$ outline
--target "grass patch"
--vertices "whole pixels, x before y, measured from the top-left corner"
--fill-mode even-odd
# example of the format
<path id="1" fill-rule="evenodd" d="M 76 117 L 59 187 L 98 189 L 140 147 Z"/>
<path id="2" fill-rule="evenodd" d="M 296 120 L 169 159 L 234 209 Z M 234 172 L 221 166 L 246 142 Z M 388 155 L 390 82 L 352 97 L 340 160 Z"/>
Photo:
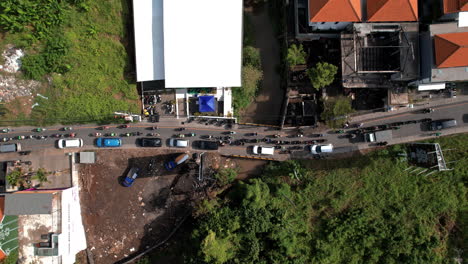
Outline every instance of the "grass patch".
<path id="1" fill-rule="evenodd" d="M 127 111 L 139 113 L 138 95 L 135 82 L 125 78 L 127 69 L 129 69 L 129 58 L 125 47 L 123 43 L 127 43 L 126 24 L 129 19 L 127 1 L 117 0 L 109 0 L 107 1 L 90 1 L 82 8 L 73 8 L 67 9 L 66 18 L 57 30 L 63 33 L 62 38 L 67 44 L 67 52 L 59 59 L 65 67 L 60 69 L 61 74 L 51 74 L 52 81 L 44 94 L 48 99 L 37 97 L 36 102 L 40 105 L 35 107 L 30 117 L 37 124 L 98 122 L 111 119 L 113 111 Z M 27 47 L 26 51 L 30 54 L 43 54 L 44 41 L 40 41 L 32 45 L 26 41 L 31 34 L 24 32 L 6 34 L 3 44 L 12 43 L 18 46 Z M 40 70 L 34 70 L 32 78 L 42 74 Z M 36 57 L 33 61 L 41 59 Z"/>

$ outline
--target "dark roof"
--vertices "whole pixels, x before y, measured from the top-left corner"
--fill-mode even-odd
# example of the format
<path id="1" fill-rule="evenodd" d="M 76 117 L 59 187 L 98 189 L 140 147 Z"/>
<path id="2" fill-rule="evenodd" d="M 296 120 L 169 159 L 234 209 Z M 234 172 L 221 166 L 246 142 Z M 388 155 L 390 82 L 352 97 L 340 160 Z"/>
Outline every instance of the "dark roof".
<path id="1" fill-rule="evenodd" d="M 5 215 L 25 215 L 46 214 L 50 214 L 52 211 L 52 207 L 53 193 L 24 193 L 19 192 L 11 194 L 5 194 Z"/>

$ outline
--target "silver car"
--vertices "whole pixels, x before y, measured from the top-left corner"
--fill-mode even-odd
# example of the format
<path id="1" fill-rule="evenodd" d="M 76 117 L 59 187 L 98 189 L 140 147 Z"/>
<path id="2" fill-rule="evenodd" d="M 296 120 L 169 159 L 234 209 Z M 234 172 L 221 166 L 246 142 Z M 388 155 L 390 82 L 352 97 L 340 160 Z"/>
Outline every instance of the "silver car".
<path id="1" fill-rule="evenodd" d="M 189 146 L 189 140 L 181 139 L 171 138 L 169 141 L 169 146 L 172 147 L 185 148 Z"/>

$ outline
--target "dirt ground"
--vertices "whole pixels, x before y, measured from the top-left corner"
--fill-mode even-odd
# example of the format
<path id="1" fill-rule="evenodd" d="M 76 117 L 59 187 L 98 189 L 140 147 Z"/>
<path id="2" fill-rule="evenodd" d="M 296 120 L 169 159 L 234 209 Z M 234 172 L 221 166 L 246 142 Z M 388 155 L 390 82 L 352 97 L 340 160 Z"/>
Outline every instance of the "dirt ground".
<path id="1" fill-rule="evenodd" d="M 163 168 L 163 162 L 182 152 L 153 149 L 140 149 L 138 150 L 115 150 L 97 151 L 97 163 L 90 165 L 80 165 L 81 204 L 84 224 L 87 237 L 88 248 L 95 263 L 105 264 L 118 262 L 157 243 L 165 238 L 180 219 L 191 212 L 193 201 L 205 195 L 204 189 L 199 187 L 198 178 L 198 166 L 192 161 L 188 162 L 169 172 Z M 216 153 L 207 153 L 204 160 L 205 166 L 208 170 L 204 170 L 207 179 L 211 176 L 208 174 L 221 167 L 240 167 L 239 178 L 244 178 L 258 172 L 260 167 L 264 165 L 263 161 L 236 160 L 222 157 Z M 121 186 L 121 180 L 132 165 L 141 168 L 141 175 L 130 188 Z M 154 165 L 151 170 L 148 165 L 152 159 Z"/>

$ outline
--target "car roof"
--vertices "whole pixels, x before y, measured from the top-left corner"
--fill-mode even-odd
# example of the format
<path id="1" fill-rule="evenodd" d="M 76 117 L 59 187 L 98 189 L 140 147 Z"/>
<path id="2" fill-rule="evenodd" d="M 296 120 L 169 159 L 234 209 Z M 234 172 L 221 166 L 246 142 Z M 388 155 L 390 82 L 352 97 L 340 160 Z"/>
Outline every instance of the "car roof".
<path id="1" fill-rule="evenodd" d="M 103 144 L 109 146 L 119 146 L 120 144 L 120 140 L 117 138 L 104 138 L 103 140 Z"/>

